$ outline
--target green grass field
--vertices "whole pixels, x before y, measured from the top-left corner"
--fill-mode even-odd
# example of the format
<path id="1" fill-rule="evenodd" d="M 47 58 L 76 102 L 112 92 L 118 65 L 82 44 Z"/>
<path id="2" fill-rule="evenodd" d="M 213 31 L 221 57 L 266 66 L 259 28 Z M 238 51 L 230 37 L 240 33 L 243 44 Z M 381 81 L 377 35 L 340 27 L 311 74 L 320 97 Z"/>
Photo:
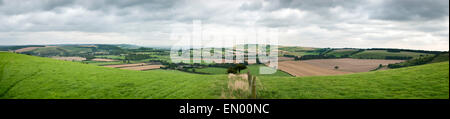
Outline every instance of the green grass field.
<path id="1" fill-rule="evenodd" d="M 227 75 L 207 75 L 193 74 L 170 70 L 131 71 L 84 64 L 76 62 L 64 61 L 4 52 L 0 52 L 0 99 L 65 99 L 69 98 L 94 99 L 125 99 L 176 99 L 180 98 L 185 99 L 201 99 L 205 98 L 210 99 L 214 99 L 221 98 L 221 92 L 227 88 Z M 339 99 L 343 98 L 348 99 L 449 99 L 449 61 L 445 62 L 388 70 L 336 76 L 300 77 L 275 76 L 270 76 L 258 75 L 258 83 L 257 92 L 258 98 L 297 99 Z M 253 66 L 248 69 L 252 70 Z"/>
<path id="2" fill-rule="evenodd" d="M 282 53 L 279 53 L 279 56 L 288 55 L 302 56 L 305 55 L 318 55 L 319 53 L 320 52 L 316 52 L 314 51 L 318 49 L 319 48 L 314 48 L 298 47 L 281 47 L 278 49 L 286 52 Z"/>
<path id="3" fill-rule="evenodd" d="M 428 55 L 424 53 L 409 52 L 405 51 L 397 52 L 388 52 L 385 50 L 367 50 L 353 55 L 351 56 L 352 58 L 365 59 L 385 59 L 386 56 L 407 56 L 411 57 L 416 58 L 422 55 Z M 427 54 L 430 55 L 432 54 Z"/>
<path id="4" fill-rule="evenodd" d="M 442 53 L 435 57 L 431 62 L 432 63 L 442 62 L 445 61 L 449 61 L 449 53 L 448 52 L 446 53 Z"/>
<path id="5" fill-rule="evenodd" d="M 198 72 L 202 73 L 215 74 L 226 74 L 227 70 L 226 68 L 216 67 L 208 67 L 204 68 L 196 68 L 195 71 Z"/>
<path id="6" fill-rule="evenodd" d="M 258 91 L 259 98 L 308 99 L 449 99 L 449 62 L 437 63 L 419 66 L 410 67 L 381 71 L 367 72 L 363 73 L 335 76 L 307 77 L 285 78 L 287 77 L 261 77 L 260 79 L 263 89 Z"/>
<path id="7" fill-rule="evenodd" d="M 110 59 L 121 60 L 125 59 L 125 56 L 113 55 L 97 55 L 94 57 L 99 58 L 105 58 Z"/>
<path id="8" fill-rule="evenodd" d="M 146 98 L 170 98 L 168 99 L 179 98 L 187 99 L 194 98 L 220 98 L 222 88 L 225 86 L 226 79 L 226 75 L 199 75 L 170 70 L 138 71 L 131 71 L 83 64 L 75 62 L 62 61 L 44 58 L 1 52 L 0 55 L 0 98 L 5 99 L 15 98 L 38 99 L 44 98 L 45 99 L 76 98 L 88 99 L 111 98 L 135 98 L 139 99 Z"/>
<path id="9" fill-rule="evenodd" d="M 255 65 L 249 65 L 247 68 L 247 69 L 242 70 L 241 73 L 245 73 L 248 72 L 249 69 L 252 75 L 261 76 L 291 76 L 291 75 L 285 72 L 278 70 L 276 73 L 272 74 L 259 74 L 260 66 L 265 66 L 263 65 L 259 65 L 253 64 Z M 203 68 L 195 69 L 196 73 L 197 72 L 212 74 L 225 74 L 227 73 L 227 69 L 226 68 L 214 67 L 205 67 L 207 68 Z"/>
<path id="10" fill-rule="evenodd" d="M 329 55 L 333 55 L 337 57 L 340 57 L 345 55 L 349 56 L 353 53 L 357 52 L 359 50 L 355 49 L 337 49 L 339 50 L 334 50 L 325 54 Z"/>

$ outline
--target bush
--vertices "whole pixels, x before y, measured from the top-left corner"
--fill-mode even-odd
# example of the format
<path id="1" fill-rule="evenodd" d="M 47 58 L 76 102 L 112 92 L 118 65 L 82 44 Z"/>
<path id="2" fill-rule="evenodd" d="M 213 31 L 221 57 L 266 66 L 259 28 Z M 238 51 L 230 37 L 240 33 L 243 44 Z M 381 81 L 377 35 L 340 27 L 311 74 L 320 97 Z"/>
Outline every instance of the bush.
<path id="1" fill-rule="evenodd" d="M 400 60 L 409 60 L 413 58 L 414 57 L 408 56 L 386 56 L 385 59 L 389 59 Z"/>
<path id="2" fill-rule="evenodd" d="M 236 68 L 230 67 L 227 69 L 227 73 L 231 73 L 236 74 L 238 72 L 234 69 Z"/>
<path id="3" fill-rule="evenodd" d="M 242 64 L 237 64 L 235 68 L 237 71 L 238 69 L 239 74 L 241 72 L 239 71 L 246 69 L 247 68 L 246 65 Z"/>
<path id="4" fill-rule="evenodd" d="M 332 59 L 337 57 L 333 55 L 305 55 L 301 57 L 300 56 L 299 60 L 303 60 L 314 59 Z"/>
<path id="5" fill-rule="evenodd" d="M 429 63 L 430 62 L 434 59 L 435 56 L 423 56 L 425 57 L 420 57 L 415 59 L 409 60 L 408 61 L 399 63 L 391 64 L 388 65 L 389 68 L 398 68 L 412 66 L 420 65 Z"/>

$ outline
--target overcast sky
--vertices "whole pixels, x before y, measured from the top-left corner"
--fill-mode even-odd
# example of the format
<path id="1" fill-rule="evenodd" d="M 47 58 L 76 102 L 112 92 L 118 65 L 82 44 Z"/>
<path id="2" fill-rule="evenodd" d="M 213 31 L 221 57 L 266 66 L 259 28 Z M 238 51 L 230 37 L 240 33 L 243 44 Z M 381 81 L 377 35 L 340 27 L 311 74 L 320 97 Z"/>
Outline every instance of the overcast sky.
<path id="1" fill-rule="evenodd" d="M 203 25 L 230 30 L 253 26 L 279 29 L 280 35 L 279 44 L 315 47 L 393 48 L 400 48 L 449 51 L 449 0 L 308 0 L 262 1 L 258 0 L 252 1 L 217 1 L 207 0 L 203 1 L 193 0 L 159 0 L 155 1 L 147 0 L 14 0 L 0 0 L 0 45 L 49 44 L 88 44 L 92 43 L 113 44 L 133 44 L 145 46 L 155 46 L 160 45 L 169 46 L 177 41 L 168 40 L 173 27 L 191 27 L 193 20 L 201 20 Z"/>

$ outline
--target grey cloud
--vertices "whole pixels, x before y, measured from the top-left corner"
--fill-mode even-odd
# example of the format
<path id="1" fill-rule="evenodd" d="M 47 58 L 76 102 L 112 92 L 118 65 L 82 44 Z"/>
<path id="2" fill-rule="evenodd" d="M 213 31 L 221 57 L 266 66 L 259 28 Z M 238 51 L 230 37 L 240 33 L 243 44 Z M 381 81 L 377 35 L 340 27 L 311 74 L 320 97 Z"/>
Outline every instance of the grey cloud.
<path id="1" fill-rule="evenodd" d="M 159 37 L 158 32 L 170 33 L 170 24 L 176 24 L 182 26 L 191 26 L 193 20 L 202 20 L 203 24 L 214 26 L 241 28 L 247 27 L 256 21 L 256 26 L 284 29 L 291 29 L 288 35 L 283 36 L 281 43 L 301 42 L 312 46 L 339 47 L 351 47 L 351 42 L 356 41 L 362 44 L 368 44 L 367 47 L 372 47 L 370 43 L 393 41 L 397 43 L 404 43 L 400 39 L 419 39 L 425 35 L 430 35 L 434 38 L 448 40 L 448 24 L 442 24 L 448 20 L 448 0 L 442 0 L 423 1 L 415 0 L 286 0 L 246 1 L 176 0 L 75 0 L 71 1 L 59 0 L 46 0 L 42 1 L 32 0 L 0 0 L 0 33 L 17 32 L 28 35 L 20 37 L 24 43 L 28 36 L 37 36 L 32 34 L 36 34 L 40 32 L 58 32 L 54 34 L 63 34 L 69 32 L 77 32 L 101 34 L 113 33 L 122 35 L 130 33 L 134 35 L 124 35 L 123 37 L 134 36 L 126 39 L 140 39 L 140 41 L 150 40 L 149 43 L 165 42 L 163 37 Z M 12 42 L 0 37 L 0 44 Z M 449 48 L 444 45 L 440 49 Z M 41 38 L 52 37 L 48 34 L 44 35 L 49 35 Z M 335 44 L 329 44 L 332 40 Z M 82 34 L 76 37 L 83 37 Z M 7 39 L 14 39 L 15 36 Z"/>
<path id="2" fill-rule="evenodd" d="M 262 8 L 262 2 L 256 1 L 255 2 L 251 2 L 242 4 L 240 7 L 241 10 L 258 10 Z"/>
<path id="3" fill-rule="evenodd" d="M 3 0 L 5 1 L 1 1 L 0 8 L 0 13 L 5 14 L 21 14 L 25 13 L 34 12 L 44 11 L 51 10 L 55 9 L 59 7 L 63 7 L 72 4 L 73 1 L 59 0 L 44 0 L 40 1 L 34 0 L 22 0 L 24 1 L 16 0 Z"/>
<path id="4" fill-rule="evenodd" d="M 331 8 L 339 6 L 344 7 L 342 8 L 352 9 L 365 2 L 366 1 L 358 0 L 268 0 L 270 3 L 269 7 L 267 7 L 267 10 L 275 10 L 285 8 L 292 8 L 304 10 L 308 11 L 319 12 L 327 11 L 330 7 Z"/>
<path id="5" fill-rule="evenodd" d="M 449 16 L 449 1 L 447 0 L 385 0 L 380 5 L 375 8 L 374 7 L 374 12 L 371 17 L 376 19 L 389 20 L 395 20 L 400 21 L 413 20 L 417 19 L 418 20 L 425 20 L 441 18 L 447 16 Z"/>

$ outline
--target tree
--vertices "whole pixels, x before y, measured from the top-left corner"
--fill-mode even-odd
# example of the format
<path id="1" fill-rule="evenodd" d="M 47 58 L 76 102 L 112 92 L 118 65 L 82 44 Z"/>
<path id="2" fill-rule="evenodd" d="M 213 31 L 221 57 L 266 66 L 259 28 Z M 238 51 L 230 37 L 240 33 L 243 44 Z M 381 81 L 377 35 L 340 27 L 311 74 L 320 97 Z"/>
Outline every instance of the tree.
<path id="1" fill-rule="evenodd" d="M 334 69 L 339 69 L 339 66 L 335 66 Z"/>
<path id="2" fill-rule="evenodd" d="M 94 59 L 96 57 L 93 55 L 88 54 L 83 56 L 83 57 L 87 59 L 85 60 L 89 60 L 87 61 Z"/>
<path id="3" fill-rule="evenodd" d="M 248 68 L 244 65 L 242 64 L 238 64 L 237 63 L 236 68 L 240 74 L 240 71 L 245 69 Z"/>
<path id="4" fill-rule="evenodd" d="M 235 69 L 233 67 L 229 67 L 227 70 L 227 73 L 233 73 L 233 74 L 237 73 Z"/>

